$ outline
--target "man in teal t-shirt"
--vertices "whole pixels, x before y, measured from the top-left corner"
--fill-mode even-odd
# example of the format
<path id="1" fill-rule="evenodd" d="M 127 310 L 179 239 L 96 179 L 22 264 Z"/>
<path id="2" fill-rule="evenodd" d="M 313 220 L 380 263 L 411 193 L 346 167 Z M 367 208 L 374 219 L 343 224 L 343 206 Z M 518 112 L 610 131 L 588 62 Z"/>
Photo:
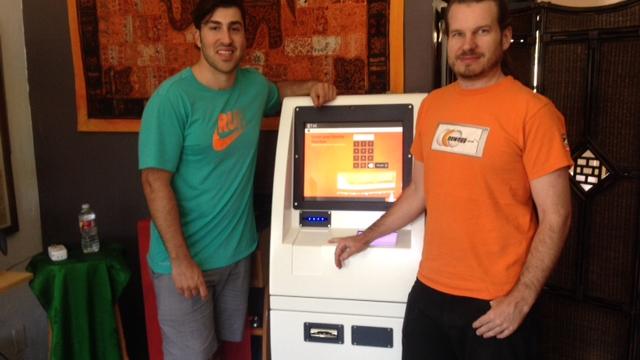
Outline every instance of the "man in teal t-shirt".
<path id="1" fill-rule="evenodd" d="M 217 352 L 218 340 L 240 341 L 245 317 L 249 278 L 249 256 L 257 246 L 257 235 L 252 205 L 253 183 L 261 118 L 279 112 L 282 97 L 293 95 L 311 95 L 314 105 L 319 106 L 335 98 L 336 90 L 333 85 L 311 81 L 273 84 L 255 70 L 238 68 L 247 47 L 244 29 L 244 10 L 240 0 L 201 0 L 194 9 L 195 41 L 201 52 L 199 62 L 166 80 L 153 94 L 144 111 L 139 141 L 139 168 L 142 172 L 142 184 L 153 221 L 148 259 L 154 278 L 165 358 L 209 359 Z"/>

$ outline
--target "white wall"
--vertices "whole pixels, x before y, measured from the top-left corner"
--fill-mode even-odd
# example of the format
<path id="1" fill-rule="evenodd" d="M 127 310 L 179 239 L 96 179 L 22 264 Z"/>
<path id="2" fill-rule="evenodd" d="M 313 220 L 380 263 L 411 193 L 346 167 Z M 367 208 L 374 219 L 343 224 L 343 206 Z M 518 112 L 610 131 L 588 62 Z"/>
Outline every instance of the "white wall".
<path id="1" fill-rule="evenodd" d="M 23 19 L 22 0 L 0 0 L 0 44 L 2 52 L 2 62 L 11 148 L 11 159 L 16 195 L 18 219 L 20 230 L 9 237 L 8 242 L 9 256 L 0 255 L 0 271 L 20 262 L 15 269 L 20 270 L 27 264 L 23 261 L 42 250 L 42 241 L 39 204 L 31 116 L 27 79 L 27 71 Z"/>
<path id="2" fill-rule="evenodd" d="M 602 6 L 620 2 L 623 0 L 537 0 L 540 2 L 547 1 L 556 4 L 566 6 L 579 7 L 583 7 Z"/>

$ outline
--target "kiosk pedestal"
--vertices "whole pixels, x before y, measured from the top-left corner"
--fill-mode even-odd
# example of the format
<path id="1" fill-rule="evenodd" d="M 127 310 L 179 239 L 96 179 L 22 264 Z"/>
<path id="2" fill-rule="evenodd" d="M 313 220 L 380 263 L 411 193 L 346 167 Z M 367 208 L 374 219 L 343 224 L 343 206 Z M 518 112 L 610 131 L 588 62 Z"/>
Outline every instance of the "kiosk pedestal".
<path id="1" fill-rule="evenodd" d="M 270 260 L 270 293 L 271 351 L 273 360 L 310 359 L 401 359 L 401 332 L 407 295 L 416 277 L 422 249 L 424 221 L 422 216 L 390 236 L 373 243 L 369 249 L 349 259 L 340 271 L 334 264 L 334 244 L 327 243 L 330 238 L 356 234 L 377 220 L 410 182 L 412 160 L 409 149 L 413 136 L 413 127 L 419 106 L 425 94 L 381 95 L 341 96 L 329 105 L 318 109 L 313 108 L 310 99 L 301 97 L 285 99 L 281 115 L 276 154 L 272 208 Z"/>

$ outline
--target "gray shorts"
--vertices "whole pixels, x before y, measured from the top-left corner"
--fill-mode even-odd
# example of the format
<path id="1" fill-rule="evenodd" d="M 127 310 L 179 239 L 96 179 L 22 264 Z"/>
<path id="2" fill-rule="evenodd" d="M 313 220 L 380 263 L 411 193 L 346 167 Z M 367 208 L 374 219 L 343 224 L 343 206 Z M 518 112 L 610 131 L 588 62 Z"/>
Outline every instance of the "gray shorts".
<path id="1" fill-rule="evenodd" d="M 226 267 L 203 272 L 209 295 L 205 301 L 198 296 L 187 299 L 178 292 L 175 286 L 171 275 L 153 274 L 153 279 L 156 295 L 158 314 L 162 335 L 164 359 L 168 360 L 175 359 L 210 359 L 217 349 L 219 344 L 218 340 L 238 342 L 242 340 L 245 326 L 250 276 L 250 257 Z"/>

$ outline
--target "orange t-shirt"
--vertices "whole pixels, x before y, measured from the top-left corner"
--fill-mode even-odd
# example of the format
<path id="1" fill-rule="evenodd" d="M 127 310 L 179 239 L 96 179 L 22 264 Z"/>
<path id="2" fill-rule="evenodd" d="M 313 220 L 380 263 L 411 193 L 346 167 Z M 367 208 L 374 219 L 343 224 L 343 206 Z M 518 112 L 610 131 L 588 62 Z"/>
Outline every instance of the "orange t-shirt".
<path id="1" fill-rule="evenodd" d="M 533 92 L 512 78 L 508 77 L 487 88 L 467 90 L 455 83 L 433 92 L 424 99 L 419 111 L 417 128 L 412 150 L 415 160 L 423 162 L 426 217 L 425 240 L 418 276 L 419 280 L 436 289 L 450 294 L 490 300 L 508 293 L 518 280 L 537 226 L 537 218 L 530 189 L 530 181 L 572 164 L 563 117 L 548 99 Z"/>

